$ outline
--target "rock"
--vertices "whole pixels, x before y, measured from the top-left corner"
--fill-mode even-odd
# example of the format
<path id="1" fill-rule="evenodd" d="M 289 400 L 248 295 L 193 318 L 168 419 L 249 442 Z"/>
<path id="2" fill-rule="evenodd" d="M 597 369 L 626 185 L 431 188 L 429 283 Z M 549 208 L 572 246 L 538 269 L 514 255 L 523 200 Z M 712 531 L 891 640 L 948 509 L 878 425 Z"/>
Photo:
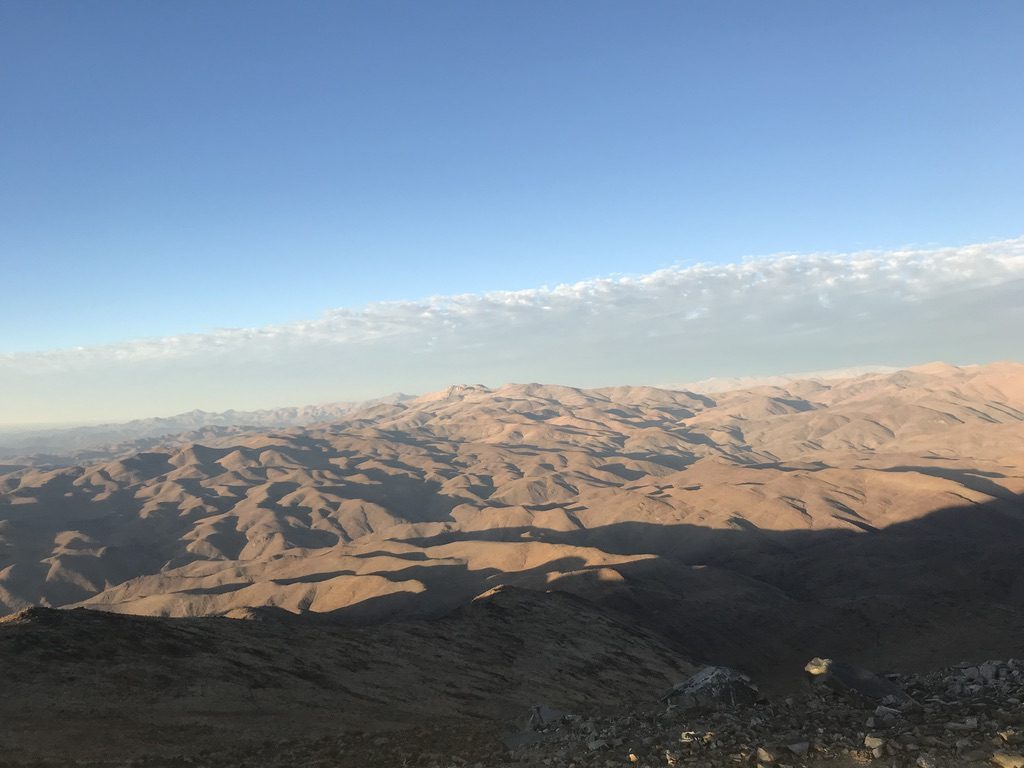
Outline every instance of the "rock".
<path id="1" fill-rule="evenodd" d="M 564 715 L 562 712 L 545 705 L 535 705 L 531 709 L 528 722 L 531 727 L 538 728 L 558 721 L 562 719 Z"/>
<path id="2" fill-rule="evenodd" d="M 871 749 L 882 747 L 885 743 L 884 739 L 876 736 L 869 735 L 864 737 L 863 743 L 866 748 Z"/>
<path id="3" fill-rule="evenodd" d="M 757 762 L 764 764 L 771 764 L 775 762 L 776 758 L 773 752 L 763 747 L 758 747 L 755 755 Z"/>
<path id="4" fill-rule="evenodd" d="M 824 658 L 816 657 L 805 665 L 805 669 L 815 684 L 824 684 L 840 691 L 851 691 L 884 704 L 901 702 L 909 699 L 906 693 L 893 682 L 857 666 Z"/>
<path id="5" fill-rule="evenodd" d="M 798 756 L 804 756 L 808 753 L 810 746 L 809 742 L 796 742 L 798 743 L 789 744 L 787 747 L 792 753 Z"/>
<path id="6" fill-rule="evenodd" d="M 970 749 L 963 752 L 959 755 L 962 760 L 968 762 L 976 762 L 983 761 L 989 758 L 989 753 L 981 749 L 975 748 L 974 749 Z"/>
<path id="7" fill-rule="evenodd" d="M 687 680 L 675 686 L 661 698 L 662 702 L 671 700 L 683 708 L 694 709 L 712 709 L 750 704 L 758 700 L 760 696 L 757 686 L 745 675 L 730 668 L 718 666 L 706 666 L 700 670 Z"/>
<path id="8" fill-rule="evenodd" d="M 967 717 L 963 723 L 953 722 L 947 722 L 944 727 L 948 730 L 953 731 L 958 731 L 962 732 L 967 731 L 972 731 L 977 729 L 977 717 Z"/>
<path id="9" fill-rule="evenodd" d="M 917 757 L 915 764 L 917 768 L 937 768 L 937 762 L 933 756 L 925 754 Z"/>
<path id="10" fill-rule="evenodd" d="M 997 751 L 991 758 L 991 762 L 1000 768 L 1024 768 L 1024 755 L 1020 754 Z"/>
<path id="11" fill-rule="evenodd" d="M 587 742 L 587 748 L 591 751 L 596 751 L 607 747 L 608 743 L 603 739 L 595 739 Z"/>

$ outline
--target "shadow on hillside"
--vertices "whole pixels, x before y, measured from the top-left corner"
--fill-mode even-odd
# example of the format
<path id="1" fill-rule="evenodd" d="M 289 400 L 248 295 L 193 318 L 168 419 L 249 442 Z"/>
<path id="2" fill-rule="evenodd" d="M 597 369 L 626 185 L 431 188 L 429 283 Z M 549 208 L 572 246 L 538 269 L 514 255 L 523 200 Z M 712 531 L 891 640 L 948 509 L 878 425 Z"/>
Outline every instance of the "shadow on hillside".
<path id="1" fill-rule="evenodd" d="M 983 493 L 998 499 L 1013 501 L 1014 495 L 1002 486 L 995 482 L 990 478 L 1006 478 L 1004 474 L 988 471 L 946 468 L 926 466 L 896 466 L 881 470 L 888 472 L 910 472 L 917 473 L 953 481 L 973 491 Z"/>
<path id="2" fill-rule="evenodd" d="M 438 615 L 499 584 L 573 592 L 662 635 L 680 652 L 697 661 L 735 664 L 758 674 L 803 662 L 814 655 L 833 655 L 882 668 L 922 668 L 966 659 L 1024 656 L 1024 496 L 1016 495 L 983 504 L 954 506 L 880 530 L 768 531 L 749 525 L 727 530 L 630 522 L 589 529 L 562 531 L 521 527 L 469 532 L 455 531 L 403 542 L 426 548 L 457 542 L 501 543 L 529 541 L 594 549 L 621 556 L 649 555 L 609 568 L 572 554 L 524 571 L 470 570 L 461 565 L 416 566 L 382 575 L 390 579 L 416 579 L 426 591 L 373 598 L 323 617 L 331 622 L 356 623 Z"/>
<path id="3" fill-rule="evenodd" d="M 137 495 L 136 484 L 110 490 L 104 485 L 81 484 L 82 470 L 59 473 L 36 486 L 12 490 L 0 502 L 0 614 L 7 612 L 2 591 L 9 593 L 11 605 L 40 603 L 63 606 L 88 599 L 112 585 L 210 557 L 210 553 L 237 560 L 250 541 L 234 520 L 216 519 L 229 512 L 254 489 L 263 494 L 255 506 L 269 512 L 278 530 L 292 548 L 325 549 L 351 539 L 340 523 L 335 530 L 320 525 L 320 510 L 300 503 L 280 503 L 303 486 L 292 480 L 265 481 L 267 468 L 245 469 L 265 478 L 256 487 L 224 485 L 227 494 L 203 485 L 198 478 L 184 476 L 165 481 L 196 501 L 183 513 L 181 498 L 174 494 L 165 503 Z M 321 483 L 316 489 L 348 500 L 369 502 L 410 523 L 451 522 L 455 506 L 479 499 L 444 493 L 440 482 L 408 474 L 389 474 L 378 468 L 356 466 L 351 470 L 352 480 L 339 468 L 334 484 Z M 216 462 L 236 452 L 254 458 L 270 451 L 289 457 L 289 461 L 305 460 L 309 450 L 266 448 L 213 448 L 197 444 L 189 449 L 201 466 L 229 473 Z M 152 473 L 168 467 L 167 454 L 153 453 L 119 463 L 137 475 L 137 483 L 153 480 Z M 85 541 L 103 542 L 99 554 L 54 553 L 54 542 L 61 535 L 69 532 Z M 201 554 L 187 547 L 187 536 L 202 518 L 211 518 Z M 309 461 L 314 467 L 328 467 L 330 456 Z M 67 571 L 53 577 L 50 558 Z M 407 467 L 396 461 L 372 459 L 392 468 Z M 14 566 L 14 577 L 4 581 L 1 573 Z"/>
<path id="4" fill-rule="evenodd" d="M 408 568 L 373 573 L 394 583 L 397 590 L 324 615 L 305 615 L 306 620 L 347 624 L 441 616 L 493 587 L 507 584 L 575 593 L 632 622 L 656 630 L 689 659 L 735 664 L 756 672 L 816 655 L 835 655 L 877 666 L 921 667 L 987 656 L 1024 656 L 1024 498 L 996 484 L 997 472 L 906 466 L 889 470 L 937 475 L 996 497 L 988 503 L 951 506 L 918 519 L 884 528 L 768 531 L 740 519 L 729 529 L 633 522 L 564 531 L 530 527 L 451 532 L 401 541 L 424 552 L 376 553 L 409 560 Z M 195 525 L 195 518 L 226 510 L 237 499 L 218 496 L 188 477 L 176 481 L 208 506 L 182 517 L 172 503 L 156 507 L 145 522 L 138 517 L 144 502 L 125 488 L 105 496 L 74 485 L 74 474 L 57 476 L 30 491 L 17 491 L 0 508 L 8 548 L 0 553 L 0 571 L 12 564 L 29 594 L 45 594 L 55 605 L 81 601 L 110 584 L 200 558 L 180 552 L 180 536 Z M 402 511 L 411 522 L 449 523 L 454 506 L 467 500 L 443 491 L 440 482 L 355 465 L 350 476 L 320 489 Z M 504 542 L 532 542 L 568 548 L 543 554 L 518 570 L 472 569 L 453 560 L 438 562 L 430 548 L 460 542 L 499 546 Z M 313 511 L 308 505 L 279 503 L 296 483 L 274 482 L 260 505 L 274 513 L 290 536 L 310 547 L 331 546 L 339 539 L 334 533 L 313 529 Z M 54 562 L 76 578 L 49 582 L 54 536 L 66 530 L 106 543 L 99 557 L 68 548 Z M 246 540 L 237 531 L 215 529 L 208 541 L 236 554 Z M 564 509 L 570 521 L 578 505 L 570 503 L 533 505 L 532 510 Z M 622 462 L 605 465 L 628 483 L 632 470 Z M 144 474 L 163 465 L 152 456 L 134 468 Z M 602 564 L 601 552 L 626 558 L 626 563 Z M 340 574 L 315 574 L 296 580 L 314 583 Z M 155 541 L 146 527 L 153 524 L 161 534 Z"/>

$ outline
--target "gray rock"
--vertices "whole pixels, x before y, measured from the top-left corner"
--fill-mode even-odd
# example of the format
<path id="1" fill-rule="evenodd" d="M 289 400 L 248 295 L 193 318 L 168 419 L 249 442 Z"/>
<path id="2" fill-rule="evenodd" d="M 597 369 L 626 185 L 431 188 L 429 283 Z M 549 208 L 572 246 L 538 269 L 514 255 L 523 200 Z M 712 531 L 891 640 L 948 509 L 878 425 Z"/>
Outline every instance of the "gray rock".
<path id="1" fill-rule="evenodd" d="M 826 685 L 842 691 L 852 691 L 870 699 L 887 703 L 899 703 L 909 699 L 906 693 L 894 683 L 867 670 L 854 665 L 825 658 L 815 657 L 805 666 L 805 670 L 811 677 L 813 683 Z"/>
<path id="2" fill-rule="evenodd" d="M 976 748 L 962 752 L 959 756 L 963 761 L 970 762 L 976 762 L 983 761 L 989 758 L 989 753 L 982 749 Z"/>
<path id="3" fill-rule="evenodd" d="M 548 706 L 542 704 L 540 705 L 534 705 L 531 709 L 528 722 L 531 727 L 542 727 L 558 721 L 564 717 L 564 713 Z"/>
<path id="4" fill-rule="evenodd" d="M 786 747 L 789 751 L 798 756 L 804 756 L 808 753 L 810 746 L 809 742 L 798 742 L 796 743 L 790 744 Z"/>
<path id="5" fill-rule="evenodd" d="M 662 697 L 661 701 L 671 701 L 684 708 L 703 709 L 711 709 L 750 704 L 758 700 L 760 696 L 757 686 L 745 675 L 730 668 L 718 666 L 706 666 L 685 681 L 675 686 Z"/>

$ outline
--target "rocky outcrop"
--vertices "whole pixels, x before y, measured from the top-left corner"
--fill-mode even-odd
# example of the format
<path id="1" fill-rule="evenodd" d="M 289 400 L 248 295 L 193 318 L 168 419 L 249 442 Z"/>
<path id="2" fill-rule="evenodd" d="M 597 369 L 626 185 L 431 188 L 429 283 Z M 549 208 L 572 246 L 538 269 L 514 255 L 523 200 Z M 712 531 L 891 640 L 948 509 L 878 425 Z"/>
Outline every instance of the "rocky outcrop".
<path id="1" fill-rule="evenodd" d="M 705 666 L 685 681 L 676 685 L 661 698 L 662 703 L 666 701 L 683 708 L 702 710 L 734 707 L 738 705 L 751 704 L 760 698 L 758 688 L 747 675 L 727 667 L 717 666 Z"/>
<path id="2" fill-rule="evenodd" d="M 826 658 L 815 657 L 804 668 L 814 685 L 827 685 L 838 691 L 859 695 L 869 699 L 885 703 L 897 703 L 907 699 L 906 693 L 891 681 L 855 665 Z"/>
<path id="3" fill-rule="evenodd" d="M 575 765 L 579 768 L 634 764 L 639 768 L 661 766 L 757 766 L 764 767 L 878 764 L 900 768 L 950 768 L 972 764 L 1016 768 L 1024 765 L 1024 662 L 1013 660 L 962 665 L 926 674 L 876 675 L 861 669 L 852 682 L 869 681 L 872 695 L 889 689 L 885 704 L 873 702 L 870 696 L 850 685 L 813 685 L 805 694 L 772 701 L 757 700 L 726 707 L 680 707 L 670 702 L 658 711 L 635 711 L 608 718 L 567 717 L 539 728 L 546 738 L 514 756 L 526 764 Z M 695 678 L 714 678 L 713 667 L 700 671 Z M 833 662 L 824 666 L 834 673 L 847 667 Z M 822 669 L 820 658 L 807 666 Z"/>

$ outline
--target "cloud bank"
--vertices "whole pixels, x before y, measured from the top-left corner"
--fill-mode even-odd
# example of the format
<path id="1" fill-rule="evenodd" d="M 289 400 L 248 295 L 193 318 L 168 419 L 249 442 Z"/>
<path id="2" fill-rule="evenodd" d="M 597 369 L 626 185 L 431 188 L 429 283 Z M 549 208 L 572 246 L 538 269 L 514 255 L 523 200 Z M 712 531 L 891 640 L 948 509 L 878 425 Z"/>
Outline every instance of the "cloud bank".
<path id="1" fill-rule="evenodd" d="M 674 267 L 642 275 L 594 279 L 550 288 L 445 296 L 332 310 L 311 321 L 259 328 L 227 329 L 101 346 L 0 355 L 0 423 L 120 419 L 170 413 L 192 409 L 252 408 L 368 397 L 395 391 L 424 392 L 459 382 L 545 381 L 586 386 L 692 380 L 712 376 L 744 376 L 872 364 L 906 365 L 941 359 L 959 363 L 1024 358 L 1024 238 L 964 247 L 847 254 L 778 255 L 736 263 Z"/>

